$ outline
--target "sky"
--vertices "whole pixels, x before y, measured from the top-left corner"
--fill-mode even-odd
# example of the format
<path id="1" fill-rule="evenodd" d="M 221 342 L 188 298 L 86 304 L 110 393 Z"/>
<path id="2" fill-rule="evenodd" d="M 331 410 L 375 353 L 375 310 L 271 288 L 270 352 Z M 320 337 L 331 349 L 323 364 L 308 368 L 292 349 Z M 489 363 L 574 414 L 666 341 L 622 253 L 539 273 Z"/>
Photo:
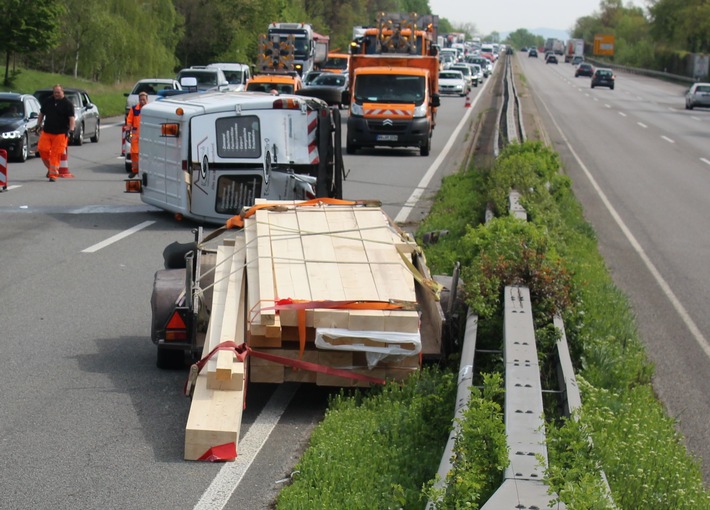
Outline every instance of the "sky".
<path id="1" fill-rule="evenodd" d="M 545 28 L 561 30 L 569 32 L 578 18 L 599 12 L 600 0 L 490 0 L 486 2 L 479 2 L 468 0 L 428 0 L 432 13 L 448 19 L 453 24 L 473 23 L 480 34 L 486 35 L 492 32 L 507 33 L 523 28 L 530 30 Z M 624 0 L 624 6 L 631 2 L 634 6 L 645 7 L 645 0 Z"/>

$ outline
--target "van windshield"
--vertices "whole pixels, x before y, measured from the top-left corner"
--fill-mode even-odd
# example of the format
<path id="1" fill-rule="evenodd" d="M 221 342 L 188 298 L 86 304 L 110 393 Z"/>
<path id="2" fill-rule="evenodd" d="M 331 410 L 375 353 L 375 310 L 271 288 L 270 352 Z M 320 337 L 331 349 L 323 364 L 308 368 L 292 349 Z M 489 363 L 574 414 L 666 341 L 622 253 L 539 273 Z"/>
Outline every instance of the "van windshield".
<path id="1" fill-rule="evenodd" d="M 425 78 L 422 76 L 378 74 L 374 75 L 363 74 L 356 78 L 355 91 L 355 101 L 359 103 L 368 102 L 388 102 L 411 103 L 418 105 L 423 103 L 425 96 Z"/>

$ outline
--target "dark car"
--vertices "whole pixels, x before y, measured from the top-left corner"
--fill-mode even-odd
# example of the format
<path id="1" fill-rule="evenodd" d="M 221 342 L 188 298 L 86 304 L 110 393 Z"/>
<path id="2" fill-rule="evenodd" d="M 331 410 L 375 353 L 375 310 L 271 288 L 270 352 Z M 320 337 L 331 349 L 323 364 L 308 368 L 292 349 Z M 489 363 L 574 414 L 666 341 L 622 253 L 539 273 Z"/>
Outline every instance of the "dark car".
<path id="1" fill-rule="evenodd" d="M 73 145 L 82 145 L 85 137 L 90 137 L 91 142 L 95 143 L 99 141 L 100 133 L 100 119 L 98 107 L 92 102 L 89 95 L 85 90 L 76 88 L 64 88 L 64 95 L 73 103 L 75 111 L 75 122 L 74 137 L 68 142 Z M 53 92 L 53 88 L 47 88 L 34 91 L 34 97 L 36 97 L 40 104 L 46 99 L 51 96 Z"/>
<path id="2" fill-rule="evenodd" d="M 592 65 L 588 63 L 582 62 L 577 67 L 575 71 L 575 77 L 584 76 L 592 77 L 594 73 L 594 69 Z"/>
<path id="3" fill-rule="evenodd" d="M 612 70 L 607 68 L 597 68 L 592 75 L 591 84 L 592 89 L 598 86 L 608 87 L 612 90 L 614 89 L 615 81 L 615 76 Z"/>
<path id="4" fill-rule="evenodd" d="M 34 96 L 28 94 L 10 93 L 0 93 L 0 148 L 5 149 L 9 158 L 16 161 L 23 162 L 31 155 L 37 154 L 37 147 L 39 135 L 35 130 L 40 108 L 39 103 Z"/>
<path id="5" fill-rule="evenodd" d="M 532 57 L 536 58 L 538 57 L 538 53 L 536 49 L 535 48 L 531 48 L 528 52 L 528 57 Z"/>
<path id="6" fill-rule="evenodd" d="M 319 97 L 332 105 L 340 107 L 349 103 L 349 78 L 347 74 L 325 72 L 320 74 L 300 91 L 298 94 Z"/>
<path id="7" fill-rule="evenodd" d="M 558 64 L 558 60 L 555 54 L 549 54 L 546 58 L 546 60 L 545 60 L 547 64 Z"/>

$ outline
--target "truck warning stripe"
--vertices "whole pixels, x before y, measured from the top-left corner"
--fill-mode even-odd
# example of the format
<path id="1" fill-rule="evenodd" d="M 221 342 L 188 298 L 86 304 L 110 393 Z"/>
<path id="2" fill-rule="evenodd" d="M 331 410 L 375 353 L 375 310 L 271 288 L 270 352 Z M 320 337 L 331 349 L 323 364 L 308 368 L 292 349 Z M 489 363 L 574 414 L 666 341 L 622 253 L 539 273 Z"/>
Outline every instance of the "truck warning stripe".
<path id="1" fill-rule="evenodd" d="M 382 108 L 375 109 L 371 109 L 365 110 L 365 116 L 376 115 L 391 116 L 404 117 L 409 118 L 413 116 L 412 111 L 396 109 Z"/>
<path id="2" fill-rule="evenodd" d="M 319 164 L 319 159 L 317 138 L 318 120 L 318 111 L 309 111 L 307 115 L 308 127 L 308 151 L 310 164 Z"/>

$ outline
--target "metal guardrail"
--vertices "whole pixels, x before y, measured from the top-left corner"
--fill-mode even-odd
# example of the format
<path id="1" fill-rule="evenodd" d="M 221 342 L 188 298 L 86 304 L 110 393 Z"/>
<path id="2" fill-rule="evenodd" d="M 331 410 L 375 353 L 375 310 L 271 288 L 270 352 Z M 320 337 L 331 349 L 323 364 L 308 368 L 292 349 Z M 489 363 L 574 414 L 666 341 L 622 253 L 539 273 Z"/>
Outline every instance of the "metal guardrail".
<path id="1" fill-rule="evenodd" d="M 585 57 L 585 61 L 590 63 L 597 67 L 604 67 L 632 74 L 641 75 L 684 84 L 692 84 L 701 80 L 685 76 L 664 72 L 633 67 L 620 65 L 601 60 L 592 59 Z"/>

